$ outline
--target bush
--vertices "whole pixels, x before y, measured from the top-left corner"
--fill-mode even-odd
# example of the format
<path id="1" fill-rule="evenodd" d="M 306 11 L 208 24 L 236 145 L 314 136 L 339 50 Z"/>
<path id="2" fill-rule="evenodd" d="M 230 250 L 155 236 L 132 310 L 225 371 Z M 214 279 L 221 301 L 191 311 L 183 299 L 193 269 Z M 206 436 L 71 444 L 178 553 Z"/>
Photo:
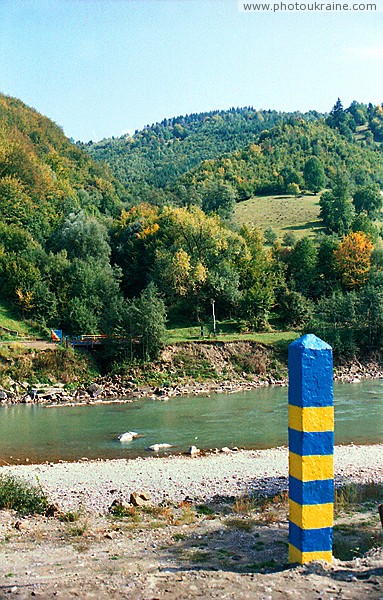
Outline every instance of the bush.
<path id="1" fill-rule="evenodd" d="M 313 310 L 313 305 L 312 301 L 299 292 L 286 290 L 282 291 L 278 298 L 279 306 L 279 315 L 284 324 L 289 327 L 302 327 L 311 319 Z"/>
<path id="2" fill-rule="evenodd" d="M 296 237 L 296 236 L 293 232 L 289 231 L 285 233 L 283 237 L 283 245 L 287 247 L 291 247 L 295 245 L 297 240 Z"/>
<path id="3" fill-rule="evenodd" d="M 11 475 L 0 475 L 0 509 L 14 510 L 23 515 L 32 514 L 44 514 L 49 506 L 48 500 L 41 487 L 32 484 L 26 481 Z"/>
<path id="4" fill-rule="evenodd" d="M 272 245 L 277 241 L 278 237 L 275 231 L 272 227 L 267 227 L 264 231 L 263 233 L 266 244 Z"/>
<path id="5" fill-rule="evenodd" d="M 290 183 L 287 187 L 286 192 L 289 194 L 296 196 L 300 193 L 300 189 L 298 184 L 293 182 L 294 183 Z"/>

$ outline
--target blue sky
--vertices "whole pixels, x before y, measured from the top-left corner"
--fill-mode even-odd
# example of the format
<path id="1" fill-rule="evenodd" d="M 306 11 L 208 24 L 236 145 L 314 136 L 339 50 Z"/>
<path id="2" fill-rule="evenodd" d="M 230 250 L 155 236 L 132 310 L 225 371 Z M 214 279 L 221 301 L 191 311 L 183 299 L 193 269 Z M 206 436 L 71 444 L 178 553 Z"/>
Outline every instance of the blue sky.
<path id="1" fill-rule="evenodd" d="M 329 111 L 339 95 L 345 107 L 353 100 L 383 103 L 383 13 L 259 13 L 245 14 L 238 11 L 237 0 L 0 0 L 0 92 L 19 98 L 63 127 L 65 133 L 76 140 L 86 141 L 121 135 L 167 117 L 201 111 L 251 105 L 258 109 Z"/>

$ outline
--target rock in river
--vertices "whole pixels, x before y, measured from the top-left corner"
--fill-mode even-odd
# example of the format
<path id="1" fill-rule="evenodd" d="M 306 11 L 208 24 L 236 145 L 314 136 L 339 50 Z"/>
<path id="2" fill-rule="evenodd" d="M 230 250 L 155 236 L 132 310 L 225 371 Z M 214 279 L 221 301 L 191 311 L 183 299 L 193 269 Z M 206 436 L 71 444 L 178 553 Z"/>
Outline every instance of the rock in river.
<path id="1" fill-rule="evenodd" d="M 130 432 L 126 432 L 118 436 L 118 440 L 121 442 L 126 442 L 131 441 L 140 434 L 137 434 L 139 433 L 128 431 Z"/>

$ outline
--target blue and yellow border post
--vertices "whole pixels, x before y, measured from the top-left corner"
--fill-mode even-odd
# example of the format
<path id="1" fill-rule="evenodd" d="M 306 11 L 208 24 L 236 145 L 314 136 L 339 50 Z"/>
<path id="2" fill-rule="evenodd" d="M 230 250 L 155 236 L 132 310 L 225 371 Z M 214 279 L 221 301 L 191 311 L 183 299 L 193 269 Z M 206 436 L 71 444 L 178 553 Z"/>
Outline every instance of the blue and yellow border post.
<path id="1" fill-rule="evenodd" d="M 302 564 L 314 560 L 321 559 L 332 562 L 332 539 L 334 492 L 334 421 L 332 351 L 330 346 L 312 334 L 307 334 L 290 344 L 289 349 L 289 540 L 289 562 Z"/>

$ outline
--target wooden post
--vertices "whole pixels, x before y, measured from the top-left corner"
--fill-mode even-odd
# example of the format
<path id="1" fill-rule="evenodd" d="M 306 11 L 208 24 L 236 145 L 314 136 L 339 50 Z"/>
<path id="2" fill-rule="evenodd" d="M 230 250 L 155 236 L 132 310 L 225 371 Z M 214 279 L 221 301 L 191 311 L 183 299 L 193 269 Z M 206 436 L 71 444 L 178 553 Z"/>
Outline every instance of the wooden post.
<path id="1" fill-rule="evenodd" d="M 307 334 L 289 345 L 289 531 L 289 562 L 302 564 L 314 560 L 322 559 L 332 563 L 332 540 L 334 489 L 334 417 L 333 394 L 332 351 L 330 346 L 312 334 Z"/>
<path id="2" fill-rule="evenodd" d="M 383 504 L 381 504 L 378 506 L 378 510 L 380 518 L 382 528 L 383 530 Z"/>

